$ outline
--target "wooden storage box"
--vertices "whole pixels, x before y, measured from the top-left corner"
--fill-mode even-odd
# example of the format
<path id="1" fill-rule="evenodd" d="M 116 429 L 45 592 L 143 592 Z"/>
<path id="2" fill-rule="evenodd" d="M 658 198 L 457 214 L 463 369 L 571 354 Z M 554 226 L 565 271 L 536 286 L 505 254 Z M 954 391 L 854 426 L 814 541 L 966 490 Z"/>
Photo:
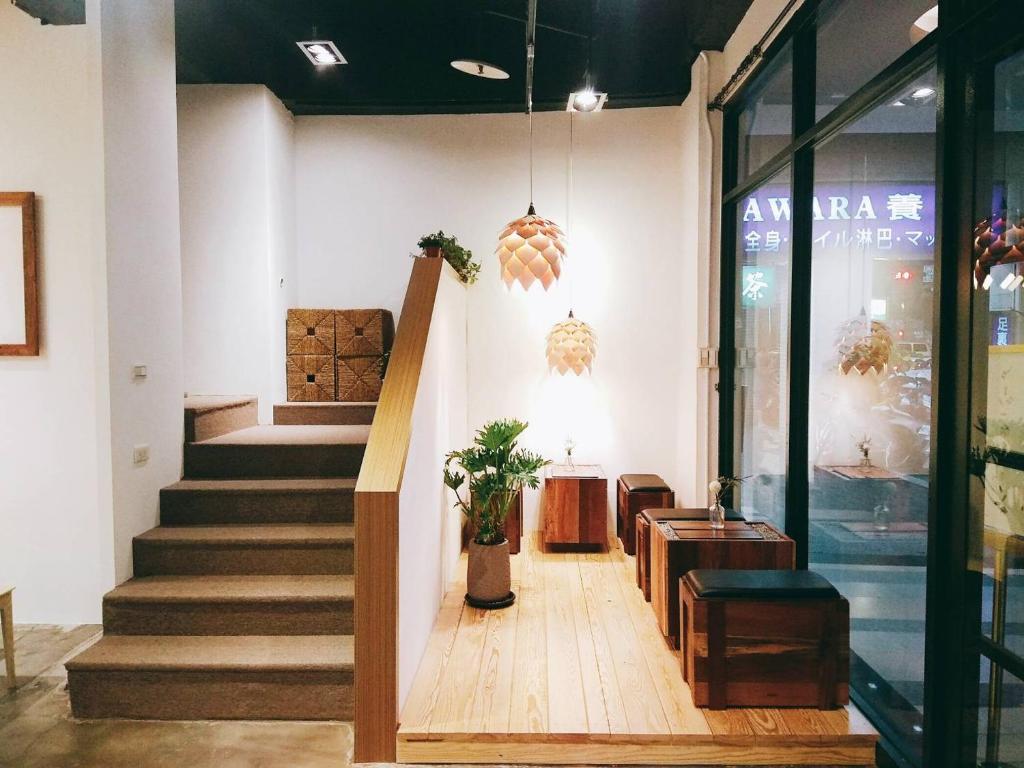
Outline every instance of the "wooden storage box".
<path id="1" fill-rule="evenodd" d="M 695 570 L 678 580 L 682 673 L 690 689 L 696 706 L 717 709 L 728 707 L 813 707 L 831 709 L 847 704 L 849 697 L 849 605 L 827 580 L 809 571 L 717 571 Z"/>
<path id="2" fill-rule="evenodd" d="M 682 520 L 693 521 L 708 521 L 708 510 L 703 508 L 674 508 L 656 509 L 643 509 L 636 517 L 635 546 L 636 562 L 635 560 L 637 585 L 643 593 L 646 601 L 651 602 L 650 575 L 650 526 L 653 521 Z M 743 516 L 737 512 L 726 509 L 726 521 L 744 522 Z"/>
<path id="3" fill-rule="evenodd" d="M 650 508 L 670 508 L 674 506 L 675 500 L 674 493 L 660 476 L 653 474 L 625 474 L 618 477 L 617 488 L 616 533 L 626 554 L 631 555 L 635 554 L 636 536 L 636 517 L 642 510 Z"/>
<path id="4" fill-rule="evenodd" d="M 324 355 L 333 357 L 335 353 L 335 311 L 319 309 L 289 309 L 287 313 L 286 330 L 286 355 Z"/>
<path id="5" fill-rule="evenodd" d="M 336 354 L 342 357 L 380 357 L 390 351 L 394 336 L 394 324 L 391 312 L 383 309 L 341 309 L 336 311 L 335 325 L 336 331 Z"/>
<path id="6" fill-rule="evenodd" d="M 693 569 L 792 569 L 795 565 L 795 542 L 767 523 L 726 522 L 723 530 L 713 530 L 707 521 L 661 521 L 651 525 L 651 602 L 661 630 L 675 649 L 679 647 L 678 585 L 681 577 Z"/>
<path id="7" fill-rule="evenodd" d="M 336 399 L 336 390 L 334 355 L 296 355 L 287 355 L 286 362 L 287 398 L 289 402 L 330 402 Z"/>

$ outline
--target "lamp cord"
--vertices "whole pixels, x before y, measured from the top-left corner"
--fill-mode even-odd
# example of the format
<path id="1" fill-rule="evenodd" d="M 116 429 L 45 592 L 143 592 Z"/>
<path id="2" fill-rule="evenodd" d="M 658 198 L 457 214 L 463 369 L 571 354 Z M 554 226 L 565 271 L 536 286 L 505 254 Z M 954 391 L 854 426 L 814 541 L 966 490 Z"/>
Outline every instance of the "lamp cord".
<path id="1" fill-rule="evenodd" d="M 574 115 L 571 110 L 569 113 L 569 156 L 568 179 L 568 188 L 566 214 L 566 229 L 568 237 L 572 238 L 572 210 L 571 206 L 574 189 L 574 174 L 573 161 L 574 139 Z M 570 317 L 572 317 L 572 313 L 574 290 L 574 282 L 572 270 L 573 269 L 569 268 L 567 278 L 570 309 Z"/>
<path id="2" fill-rule="evenodd" d="M 528 115 L 529 119 L 529 149 L 530 153 L 529 157 L 530 169 L 530 207 L 533 208 L 534 180 L 534 157 L 533 134 L 533 112 L 531 108 Z"/>

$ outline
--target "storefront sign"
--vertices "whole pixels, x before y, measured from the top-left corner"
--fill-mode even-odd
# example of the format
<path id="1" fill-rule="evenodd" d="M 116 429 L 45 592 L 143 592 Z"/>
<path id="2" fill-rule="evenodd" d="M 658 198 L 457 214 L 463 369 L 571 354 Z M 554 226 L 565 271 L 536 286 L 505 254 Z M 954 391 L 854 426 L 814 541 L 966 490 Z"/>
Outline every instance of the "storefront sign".
<path id="1" fill-rule="evenodd" d="M 775 272 L 773 267 L 753 265 L 746 265 L 742 267 L 741 306 L 745 308 L 753 308 L 774 305 L 775 301 Z"/>
<path id="2" fill-rule="evenodd" d="M 814 250 L 860 248 L 870 252 L 895 251 L 902 255 L 932 255 L 935 238 L 935 198 L 933 185 L 892 182 L 817 186 L 812 202 Z M 741 230 L 744 251 L 749 254 L 786 251 L 790 238 L 792 210 L 788 187 L 767 185 L 746 198 L 741 209 Z"/>
<path id="3" fill-rule="evenodd" d="M 1009 312 L 995 312 L 990 314 L 992 319 L 991 345 L 996 346 L 1010 346 L 1016 343 L 1012 319 Z"/>

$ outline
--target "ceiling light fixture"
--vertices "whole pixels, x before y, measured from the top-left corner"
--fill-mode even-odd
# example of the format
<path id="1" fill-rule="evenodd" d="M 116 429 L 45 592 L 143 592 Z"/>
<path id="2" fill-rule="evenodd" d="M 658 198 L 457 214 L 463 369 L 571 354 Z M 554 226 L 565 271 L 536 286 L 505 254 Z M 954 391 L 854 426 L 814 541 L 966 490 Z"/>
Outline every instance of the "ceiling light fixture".
<path id="1" fill-rule="evenodd" d="M 457 59 L 450 62 L 450 65 L 455 69 L 466 74 L 487 79 L 504 80 L 510 77 L 509 73 L 494 64 L 483 61 L 470 59 Z"/>
<path id="2" fill-rule="evenodd" d="M 934 88 L 927 86 L 916 88 L 911 94 L 912 98 L 922 100 L 933 96 L 936 92 Z"/>
<path id="3" fill-rule="evenodd" d="M 578 112 L 587 113 L 601 111 L 607 100 L 607 93 L 603 92 L 596 92 L 590 88 L 586 88 L 580 91 L 570 92 L 566 107 L 566 112 Z"/>
<path id="4" fill-rule="evenodd" d="M 547 358 L 549 370 L 557 370 L 562 376 L 571 371 L 578 375 L 582 375 L 583 371 L 592 371 L 592 366 L 597 350 L 597 336 L 591 326 L 575 318 L 571 309 L 567 320 L 555 324 L 547 336 Z"/>
<path id="5" fill-rule="evenodd" d="M 333 42 L 328 40 L 313 40 L 311 41 L 300 41 L 296 43 L 310 61 L 317 67 L 347 64 L 347 61 Z"/>
<path id="6" fill-rule="evenodd" d="M 938 27 L 939 15 L 938 5 L 936 5 L 923 13 L 913 24 L 910 31 L 910 41 L 915 44 L 932 32 Z"/>

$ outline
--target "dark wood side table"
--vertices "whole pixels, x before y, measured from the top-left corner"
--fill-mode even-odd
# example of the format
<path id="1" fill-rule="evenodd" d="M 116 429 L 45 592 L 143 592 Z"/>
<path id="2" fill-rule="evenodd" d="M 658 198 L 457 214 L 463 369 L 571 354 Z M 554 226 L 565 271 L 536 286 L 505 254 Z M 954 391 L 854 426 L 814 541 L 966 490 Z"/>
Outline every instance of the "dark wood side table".
<path id="1" fill-rule="evenodd" d="M 573 467 L 562 465 L 552 465 L 546 472 L 544 487 L 543 516 L 543 544 L 603 546 L 607 545 L 607 480 L 602 468 L 597 465 L 577 465 Z"/>
<path id="2" fill-rule="evenodd" d="M 679 579 L 689 571 L 696 569 L 747 569 L 756 570 L 793 569 L 795 565 L 795 542 L 766 522 L 725 522 L 725 529 L 713 530 L 707 521 L 668 521 L 653 522 L 650 528 L 651 588 L 651 602 L 661 630 L 674 649 L 679 647 Z"/>
<path id="3" fill-rule="evenodd" d="M 637 586 L 643 593 L 646 601 L 651 602 L 650 575 L 650 526 L 652 522 L 671 520 L 706 521 L 709 514 L 707 508 L 680 508 L 655 508 L 642 510 L 636 517 L 635 547 L 636 559 L 636 574 Z M 727 521 L 743 522 L 745 519 L 741 514 L 730 509 L 726 509 L 725 516 Z"/>

